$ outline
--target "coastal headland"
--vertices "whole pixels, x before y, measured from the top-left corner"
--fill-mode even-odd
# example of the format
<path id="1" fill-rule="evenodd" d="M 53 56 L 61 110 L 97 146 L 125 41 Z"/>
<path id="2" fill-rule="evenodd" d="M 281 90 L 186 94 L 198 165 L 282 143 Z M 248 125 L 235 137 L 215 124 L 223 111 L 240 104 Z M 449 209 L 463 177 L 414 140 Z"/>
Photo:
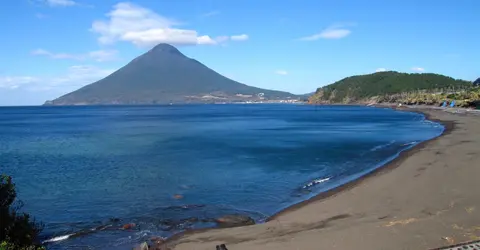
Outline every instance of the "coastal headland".
<path id="1" fill-rule="evenodd" d="M 332 249 L 430 249 L 480 239 L 480 195 L 478 195 L 480 170 L 480 116 L 466 113 L 462 114 L 427 108 L 415 108 L 407 111 L 422 112 L 430 120 L 442 123 L 446 129 L 441 136 L 403 152 L 400 156 L 385 166 L 360 179 L 298 204 L 287 209 L 270 218 L 267 223 L 235 228 L 213 229 L 187 232 L 170 238 L 166 243 L 166 247 L 178 250 L 206 250 L 215 249 L 215 245 L 226 244 L 229 250 L 242 250 L 267 249 L 284 250 L 298 249 L 305 250 Z"/>

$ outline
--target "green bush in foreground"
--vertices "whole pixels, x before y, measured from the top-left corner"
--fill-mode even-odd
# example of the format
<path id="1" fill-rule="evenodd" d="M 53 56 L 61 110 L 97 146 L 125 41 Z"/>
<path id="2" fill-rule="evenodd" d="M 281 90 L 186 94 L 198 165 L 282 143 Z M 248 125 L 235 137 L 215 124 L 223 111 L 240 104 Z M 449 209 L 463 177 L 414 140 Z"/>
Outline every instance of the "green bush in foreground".
<path id="1" fill-rule="evenodd" d="M 40 244 L 38 238 L 43 226 L 30 217 L 28 213 L 19 212 L 22 206 L 22 202 L 15 201 L 17 196 L 15 187 L 10 176 L 2 175 L 0 177 L 0 250 L 31 250 L 44 249 Z"/>

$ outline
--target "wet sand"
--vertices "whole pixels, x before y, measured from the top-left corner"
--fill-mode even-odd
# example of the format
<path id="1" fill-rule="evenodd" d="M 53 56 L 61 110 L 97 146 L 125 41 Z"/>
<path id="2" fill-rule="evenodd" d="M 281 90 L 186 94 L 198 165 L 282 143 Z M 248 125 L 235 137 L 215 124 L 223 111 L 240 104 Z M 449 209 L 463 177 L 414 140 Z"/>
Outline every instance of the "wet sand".
<path id="1" fill-rule="evenodd" d="M 395 160 L 368 176 L 294 206 L 272 217 L 267 223 L 250 226 L 224 229 L 212 229 L 185 233 L 167 241 L 167 246 L 177 250 L 214 250 L 216 245 L 225 244 L 229 250 L 307 250 L 332 249 L 429 249 L 461 242 L 480 239 L 480 116 L 453 113 L 429 109 L 408 109 L 412 111 L 424 112 L 431 120 L 440 121 L 447 127 L 443 135 L 404 152 Z"/>

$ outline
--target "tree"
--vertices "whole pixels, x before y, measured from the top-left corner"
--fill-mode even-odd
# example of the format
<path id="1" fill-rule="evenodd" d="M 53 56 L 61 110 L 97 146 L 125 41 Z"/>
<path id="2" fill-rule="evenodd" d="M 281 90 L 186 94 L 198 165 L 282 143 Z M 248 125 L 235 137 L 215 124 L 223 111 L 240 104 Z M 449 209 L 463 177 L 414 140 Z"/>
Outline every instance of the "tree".
<path id="1" fill-rule="evenodd" d="M 29 214 L 19 211 L 22 207 L 22 203 L 16 200 L 17 195 L 14 184 L 11 177 L 6 175 L 1 175 L 0 178 L 0 250 L 12 250 L 23 249 L 27 250 L 36 249 L 42 249 L 42 248 L 38 239 L 40 233 L 43 228 L 43 224 L 37 223 Z"/>

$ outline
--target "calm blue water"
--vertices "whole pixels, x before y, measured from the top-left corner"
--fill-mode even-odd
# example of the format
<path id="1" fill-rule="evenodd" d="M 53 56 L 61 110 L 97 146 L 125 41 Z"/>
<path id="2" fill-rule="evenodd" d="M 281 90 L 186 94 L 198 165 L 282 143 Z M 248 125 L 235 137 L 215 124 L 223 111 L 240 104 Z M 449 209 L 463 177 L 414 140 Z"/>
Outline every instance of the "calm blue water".
<path id="1" fill-rule="evenodd" d="M 221 215 L 236 213 L 246 214 L 260 222 L 281 209 L 365 174 L 396 156 L 399 152 L 420 142 L 438 136 L 443 130 L 443 126 L 425 120 L 423 115 L 369 107 L 286 105 L 188 105 L 180 106 L 66 107 L 28 107 L 0 108 L 0 171 L 13 176 L 18 189 L 19 197 L 25 204 L 25 209 L 46 224 L 43 237 L 48 238 L 105 225 L 113 225 L 106 229 L 49 245 L 53 249 L 93 246 L 100 249 L 130 249 L 133 244 L 156 235 L 167 236 L 187 228 L 210 227 L 216 225 L 210 220 Z M 138 226 L 132 230 L 119 230 L 122 224 L 134 222 Z M 174 199 L 176 194 L 182 195 L 183 199 Z"/>

